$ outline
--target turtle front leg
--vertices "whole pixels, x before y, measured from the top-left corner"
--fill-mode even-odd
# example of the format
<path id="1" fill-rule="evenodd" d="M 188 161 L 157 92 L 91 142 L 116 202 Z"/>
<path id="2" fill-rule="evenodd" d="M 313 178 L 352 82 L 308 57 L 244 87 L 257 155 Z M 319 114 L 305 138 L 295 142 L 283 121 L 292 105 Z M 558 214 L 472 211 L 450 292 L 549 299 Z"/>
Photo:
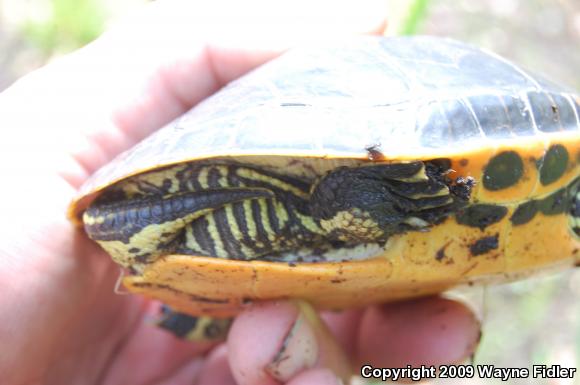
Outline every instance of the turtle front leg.
<path id="1" fill-rule="evenodd" d="M 417 161 L 406 163 L 382 163 L 351 168 L 345 167 L 333 170 L 319 180 L 313 189 L 310 204 L 313 217 L 318 220 L 330 238 L 355 243 L 385 241 L 393 235 L 413 231 L 424 231 L 429 227 L 436 224 L 466 205 L 468 202 L 473 181 L 468 179 L 453 181 L 447 178 L 448 168 L 437 164 Z"/>
<path id="2" fill-rule="evenodd" d="M 138 270 L 140 265 L 151 263 L 159 257 L 170 253 L 177 247 L 185 226 L 194 220 L 210 212 L 233 202 L 270 197 L 274 194 L 267 189 L 257 188 L 227 188 L 225 189 L 213 189 L 160 196 L 155 195 L 134 199 L 111 202 L 98 202 L 89 207 L 84 214 L 83 220 L 86 231 L 90 238 L 98 242 L 112 257 L 119 264 L 126 267 L 131 267 Z"/>

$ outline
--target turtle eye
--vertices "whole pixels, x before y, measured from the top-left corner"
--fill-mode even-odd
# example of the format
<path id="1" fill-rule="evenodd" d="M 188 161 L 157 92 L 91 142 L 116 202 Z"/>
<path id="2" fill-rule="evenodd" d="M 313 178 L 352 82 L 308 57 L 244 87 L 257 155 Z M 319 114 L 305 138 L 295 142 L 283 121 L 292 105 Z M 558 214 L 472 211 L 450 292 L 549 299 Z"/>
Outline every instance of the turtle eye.
<path id="1" fill-rule="evenodd" d="M 451 181 L 444 177 L 445 171 L 436 166 L 419 162 L 394 164 L 377 164 L 352 168 L 341 168 L 334 170 L 319 180 L 312 190 L 310 205 L 313 217 L 318 220 L 323 230 L 332 238 L 354 243 L 382 241 L 394 234 L 410 231 L 421 231 L 438 222 L 458 209 L 464 204 L 464 200 L 455 196 L 456 192 L 465 193 L 454 187 L 450 189 Z"/>

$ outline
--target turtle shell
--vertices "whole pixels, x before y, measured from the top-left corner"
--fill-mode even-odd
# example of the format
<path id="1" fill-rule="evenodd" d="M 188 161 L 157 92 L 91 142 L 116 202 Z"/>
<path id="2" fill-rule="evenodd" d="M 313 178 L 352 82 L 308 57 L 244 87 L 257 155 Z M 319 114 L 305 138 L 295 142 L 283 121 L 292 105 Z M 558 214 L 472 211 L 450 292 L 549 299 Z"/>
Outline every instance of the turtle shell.
<path id="1" fill-rule="evenodd" d="M 460 283 L 468 283 L 488 278 L 514 278 L 545 267 L 575 263 L 580 244 L 570 228 L 565 209 L 558 209 L 558 202 L 572 199 L 570 187 L 580 174 L 580 99 L 577 93 L 533 75 L 497 55 L 453 40 L 431 37 L 359 37 L 321 47 L 315 46 L 291 50 L 230 84 L 101 169 L 82 186 L 68 213 L 77 224 L 83 211 L 102 191 L 131 177 L 184 162 L 234 162 L 250 164 L 311 180 L 341 165 L 356 165 L 368 162 L 392 162 L 443 159 L 449 163 L 453 177 L 472 177 L 476 182 L 470 201 L 479 209 L 463 213 L 426 233 L 409 233 L 394 237 L 384 252 L 375 258 L 355 261 L 289 264 L 281 262 L 241 261 L 179 255 L 166 256 L 152 264 L 140 275 L 126 277 L 124 282 L 130 291 L 146 293 L 190 314 L 232 315 L 250 300 L 302 297 L 324 308 L 337 308 L 435 293 Z"/>

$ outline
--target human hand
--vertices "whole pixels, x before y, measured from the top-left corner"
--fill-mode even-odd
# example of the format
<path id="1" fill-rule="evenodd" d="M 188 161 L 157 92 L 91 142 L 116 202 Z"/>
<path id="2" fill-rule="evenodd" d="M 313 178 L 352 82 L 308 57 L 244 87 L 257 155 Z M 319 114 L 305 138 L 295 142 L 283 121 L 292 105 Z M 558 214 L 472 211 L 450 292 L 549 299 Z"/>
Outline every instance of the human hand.
<path id="1" fill-rule="evenodd" d="M 0 95 L 0 168 L 4 186 L 0 203 L 0 342 L 0 372 L 6 384 L 34 383 L 107 384 L 190 384 L 195 377 L 197 384 L 274 384 L 272 361 L 303 307 L 291 302 L 259 305 L 236 318 L 227 343 L 216 347 L 208 343 L 187 343 L 151 326 L 151 311 L 156 305 L 140 297 L 115 295 L 112 290 L 120 270 L 99 248 L 65 219 L 64 213 L 77 188 L 95 169 L 232 80 L 296 42 L 328 39 L 340 32 L 377 32 L 383 30 L 382 1 L 342 9 L 336 4 L 291 3 L 284 5 L 259 2 L 259 8 L 245 2 L 212 2 L 211 9 L 200 9 L 198 2 L 158 1 L 86 47 L 27 76 Z M 291 358 L 291 370 L 283 369 L 281 375 L 292 378 L 290 385 L 336 383 L 336 373 L 344 374 L 349 364 L 367 363 L 387 367 L 462 361 L 473 353 L 479 334 L 479 323 L 464 305 L 437 298 L 322 315 L 332 333 L 325 332 L 310 312 L 298 335 L 305 338 L 286 352 Z"/>

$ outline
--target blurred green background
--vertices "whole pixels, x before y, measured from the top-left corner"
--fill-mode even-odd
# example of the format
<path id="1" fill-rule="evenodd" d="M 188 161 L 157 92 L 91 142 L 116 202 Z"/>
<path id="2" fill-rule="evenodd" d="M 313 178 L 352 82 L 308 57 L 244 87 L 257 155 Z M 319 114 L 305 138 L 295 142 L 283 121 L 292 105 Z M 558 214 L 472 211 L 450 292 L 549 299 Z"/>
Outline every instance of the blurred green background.
<path id="1" fill-rule="evenodd" d="M 437 1 L 415 0 L 411 1 L 390 1 L 385 9 L 389 16 L 388 34 L 430 34 L 452 37 L 490 49 L 528 68 L 558 82 L 580 91 L 580 0 L 543 1 L 539 0 L 441 0 Z M 530 367 L 535 364 L 560 365 L 570 367 L 580 367 L 580 269 L 551 274 L 514 284 L 476 288 L 461 292 L 480 313 L 483 321 L 483 335 L 480 347 L 474 358 L 474 363 L 493 364 L 499 367 Z M 52 59 L 84 45 L 98 36 L 111 23 L 147 2 L 143 0 L 0 0 L 0 90 L 4 89 L 16 79 Z M 574 379 L 529 379 L 508 381 L 511 384 L 580 384 L 580 373 Z M 499 380 L 472 379 L 438 382 L 475 384 L 506 383 Z"/>

